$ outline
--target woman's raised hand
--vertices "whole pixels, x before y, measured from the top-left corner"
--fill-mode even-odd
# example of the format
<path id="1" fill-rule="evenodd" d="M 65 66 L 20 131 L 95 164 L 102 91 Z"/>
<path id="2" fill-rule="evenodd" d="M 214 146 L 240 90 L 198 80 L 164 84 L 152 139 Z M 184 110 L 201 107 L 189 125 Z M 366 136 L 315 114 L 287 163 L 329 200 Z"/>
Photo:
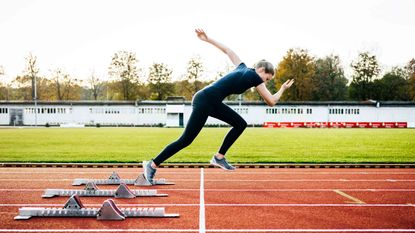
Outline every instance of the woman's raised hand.
<path id="1" fill-rule="evenodd" d="M 203 29 L 195 29 L 195 31 L 199 39 L 203 41 L 207 41 L 208 39 L 207 35 L 206 34 Z"/>

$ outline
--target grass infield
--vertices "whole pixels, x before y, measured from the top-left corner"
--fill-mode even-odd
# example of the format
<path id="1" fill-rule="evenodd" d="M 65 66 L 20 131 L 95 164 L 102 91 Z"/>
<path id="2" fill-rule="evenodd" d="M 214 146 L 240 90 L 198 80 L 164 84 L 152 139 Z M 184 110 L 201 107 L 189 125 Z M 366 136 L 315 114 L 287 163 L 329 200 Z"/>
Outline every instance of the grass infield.
<path id="1" fill-rule="evenodd" d="M 227 157 L 232 163 L 415 163 L 415 130 L 407 129 L 282 129 L 248 128 L 228 152 Z M 53 128 L 25 128 L 21 129 L 0 129 L 0 162 L 140 162 L 154 157 L 168 144 L 180 136 L 183 128 L 87 128 L 75 129 Z M 200 163 L 207 163 L 211 157 L 218 149 L 229 128 L 204 128 L 200 134 L 191 145 L 170 158 L 167 162 Z"/>

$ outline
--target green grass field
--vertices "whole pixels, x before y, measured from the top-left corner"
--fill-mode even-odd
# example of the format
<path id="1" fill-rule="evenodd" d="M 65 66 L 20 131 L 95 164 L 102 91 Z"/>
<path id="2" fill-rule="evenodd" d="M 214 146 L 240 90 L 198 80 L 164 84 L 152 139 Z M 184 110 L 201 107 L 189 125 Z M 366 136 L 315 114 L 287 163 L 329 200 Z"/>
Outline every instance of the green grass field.
<path id="1" fill-rule="evenodd" d="M 236 163 L 363 163 L 415 163 L 415 130 L 407 129 L 282 129 L 248 128 L 233 146 L 227 154 L 229 160 Z M 25 128 L 21 129 L 0 129 L 0 162 L 139 162 L 153 157 L 169 143 L 180 135 L 183 129 L 151 128 L 84 128 L 80 129 L 42 128 L 36 129 Z M 204 128 L 201 133 L 192 144 L 171 158 L 166 162 L 198 162 L 207 163 L 212 155 L 217 151 L 222 139 L 230 128 Z"/>

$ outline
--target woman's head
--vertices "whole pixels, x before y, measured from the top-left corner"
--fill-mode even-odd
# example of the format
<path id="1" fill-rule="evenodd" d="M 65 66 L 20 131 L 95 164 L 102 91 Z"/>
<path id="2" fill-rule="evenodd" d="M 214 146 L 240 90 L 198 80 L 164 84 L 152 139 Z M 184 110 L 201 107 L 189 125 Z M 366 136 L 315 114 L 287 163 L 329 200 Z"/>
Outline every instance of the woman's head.
<path id="1" fill-rule="evenodd" d="M 274 66 L 269 62 L 263 59 L 256 63 L 255 66 L 255 70 L 256 72 L 261 78 L 264 82 L 271 80 L 273 78 L 275 70 L 274 71 Z"/>

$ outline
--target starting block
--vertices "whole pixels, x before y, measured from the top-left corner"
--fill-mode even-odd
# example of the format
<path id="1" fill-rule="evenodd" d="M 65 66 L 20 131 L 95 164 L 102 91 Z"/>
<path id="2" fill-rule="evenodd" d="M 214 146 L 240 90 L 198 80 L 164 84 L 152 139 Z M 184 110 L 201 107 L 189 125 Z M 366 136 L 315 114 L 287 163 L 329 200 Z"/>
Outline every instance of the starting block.
<path id="1" fill-rule="evenodd" d="M 116 190 L 100 190 L 95 183 L 88 182 L 83 190 L 76 190 L 54 189 L 46 189 L 42 197 L 47 198 L 57 196 L 71 196 L 75 194 L 78 196 L 86 196 L 91 197 L 106 196 L 118 198 L 124 198 L 147 197 L 165 197 L 169 194 L 157 194 L 157 190 L 130 190 L 126 184 L 121 183 Z"/>
<path id="2" fill-rule="evenodd" d="M 175 184 L 164 179 L 155 179 L 153 184 L 152 184 L 145 179 L 144 174 L 140 174 L 136 179 L 121 179 L 119 175 L 115 172 L 114 171 L 108 179 L 85 179 L 79 178 L 74 180 L 72 185 L 77 186 L 89 183 L 89 182 L 94 183 L 100 185 L 119 185 L 122 183 L 129 185 L 142 186 L 163 185 L 173 185 Z"/>
<path id="3" fill-rule="evenodd" d="M 109 199 L 105 201 L 100 208 L 86 208 L 82 203 L 77 195 L 72 195 L 65 204 L 63 208 L 47 208 L 27 207 L 19 208 L 19 215 L 14 218 L 16 220 L 26 220 L 32 217 L 94 217 L 99 220 L 123 220 L 127 217 L 136 217 L 163 218 L 174 218 L 179 217 L 179 214 L 166 214 L 164 207 L 152 208 L 118 208 L 113 200 Z"/>

